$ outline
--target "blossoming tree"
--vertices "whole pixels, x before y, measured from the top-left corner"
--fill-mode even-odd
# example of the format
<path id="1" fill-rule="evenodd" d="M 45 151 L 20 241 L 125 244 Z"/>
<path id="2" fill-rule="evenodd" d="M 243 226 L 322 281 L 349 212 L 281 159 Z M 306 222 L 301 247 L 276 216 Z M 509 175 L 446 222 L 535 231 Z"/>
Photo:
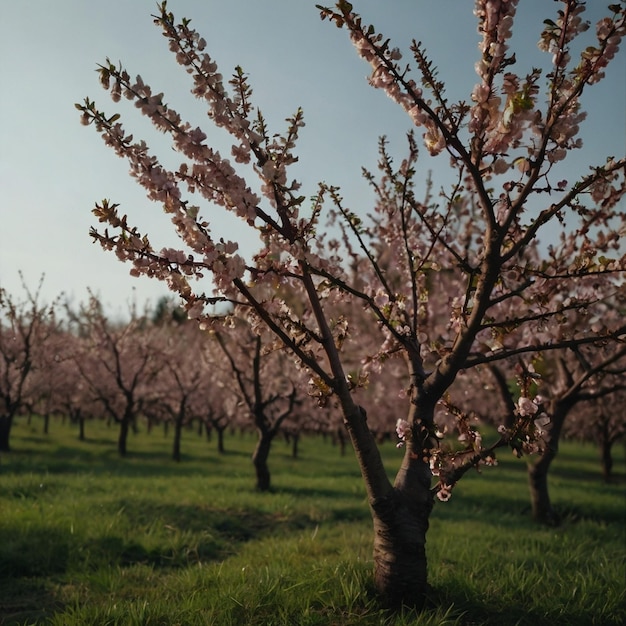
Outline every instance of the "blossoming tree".
<path id="1" fill-rule="evenodd" d="M 43 277 L 34 293 L 25 288 L 26 296 L 22 299 L 15 298 L 0 286 L 0 452 L 10 452 L 10 434 L 15 417 L 31 408 L 41 397 L 42 393 L 41 385 L 33 385 L 33 379 L 37 374 L 39 369 L 45 367 L 45 358 L 49 345 L 57 335 L 58 323 L 55 313 L 57 303 L 49 304 L 42 303 L 40 295 Z"/>
<path id="2" fill-rule="evenodd" d="M 115 324 L 104 314 L 100 300 L 91 294 L 88 304 L 84 305 L 78 313 L 73 315 L 79 341 L 74 342 L 73 359 L 80 377 L 92 398 L 100 405 L 102 414 L 119 425 L 117 446 L 120 457 L 125 457 L 127 453 L 127 441 L 130 430 L 136 426 L 136 421 L 141 414 L 143 405 L 149 400 L 152 386 L 162 366 L 162 362 L 152 329 L 145 327 L 145 319 L 136 317 L 124 324 Z"/>
<path id="3" fill-rule="evenodd" d="M 555 356 L 553 370 L 547 377 L 547 396 L 544 401 L 545 409 L 550 418 L 550 427 L 547 432 L 546 445 L 537 458 L 528 464 L 528 473 L 532 510 L 534 519 L 543 523 L 552 524 L 560 523 L 559 516 L 552 505 L 547 482 L 549 469 L 558 452 L 560 436 L 573 409 L 583 403 L 594 406 L 601 412 L 604 398 L 609 398 L 624 388 L 623 378 L 626 372 L 626 345 L 614 346 L 611 351 L 600 344 L 590 347 L 585 346 Z M 597 427 L 597 439 L 601 438 L 601 429 Z"/>
<path id="4" fill-rule="evenodd" d="M 624 390 L 623 378 L 626 371 L 626 346 L 615 342 L 605 346 L 601 339 L 598 344 L 555 351 L 547 356 L 537 355 L 534 362 L 527 365 L 518 364 L 509 369 L 515 371 L 518 384 L 512 388 L 510 374 L 500 365 L 491 364 L 495 387 L 502 400 L 501 410 L 491 412 L 489 421 L 496 422 L 502 434 L 517 441 L 512 446 L 518 457 L 530 449 L 537 454 L 527 460 L 531 510 L 534 519 L 542 524 L 557 525 L 561 519 L 553 506 L 548 487 L 548 475 L 551 465 L 558 453 L 560 439 L 564 431 L 593 433 L 593 437 L 600 443 L 605 435 L 604 426 L 607 421 L 606 401 Z M 519 420 L 524 414 L 536 416 L 535 427 L 541 436 L 537 441 L 519 439 L 517 432 Z M 614 435 L 619 436 L 619 428 L 615 428 Z M 616 418 L 614 422 L 616 427 L 620 420 Z"/>
<path id="5" fill-rule="evenodd" d="M 613 447 L 617 442 L 626 442 L 626 416 L 623 409 L 626 398 L 626 382 L 620 388 L 610 395 L 602 397 L 596 402 L 585 403 L 577 407 L 572 413 L 571 417 L 565 425 L 565 435 L 574 438 L 594 441 L 598 445 L 603 477 L 605 482 L 610 483 L 615 479 L 613 472 L 614 465 L 613 452 Z M 626 379 L 626 370 L 621 376 Z"/>
<path id="6" fill-rule="evenodd" d="M 152 357 L 158 364 L 158 373 L 150 385 L 150 390 L 142 406 L 142 411 L 150 420 L 166 424 L 172 423 L 174 428 L 172 459 L 178 463 L 181 459 L 181 447 L 183 428 L 190 425 L 194 419 L 201 419 L 200 415 L 193 411 L 195 406 L 209 395 L 211 373 L 202 357 L 202 342 L 206 339 L 196 325 L 180 322 L 160 323 L 157 329 L 151 329 L 155 349 Z"/>
<path id="7" fill-rule="evenodd" d="M 256 488 L 261 491 L 270 490 L 271 480 L 268 461 L 272 443 L 287 418 L 297 419 L 296 408 L 301 405 L 304 385 L 297 385 L 298 375 L 290 375 L 284 353 L 277 351 L 267 339 L 268 332 L 253 333 L 247 322 L 240 318 L 227 334 L 223 331 L 215 332 L 214 336 L 222 351 L 228 368 L 232 374 L 241 409 L 240 423 L 252 422 L 258 434 L 257 442 L 252 457 L 256 475 Z"/>
<path id="8" fill-rule="evenodd" d="M 469 424 L 465 408 L 454 414 L 468 450 L 451 461 L 440 453 L 435 411 L 461 371 L 509 358 L 596 341 L 598 336 L 587 324 L 576 328 L 560 323 L 564 311 L 589 312 L 608 295 L 600 290 L 581 291 L 570 304 L 545 296 L 551 285 L 567 281 L 574 285 L 592 274 L 603 275 L 615 291 L 626 267 L 624 256 L 605 257 L 600 239 L 613 244 L 626 230 L 618 203 L 624 192 L 624 159 L 611 158 L 565 180 L 558 176 L 560 162 L 579 144 L 580 94 L 601 79 L 624 33 L 625 8 L 613 4 L 578 58 L 572 57 L 572 46 L 585 31 L 582 1 L 563 0 L 558 14 L 545 22 L 540 47 L 550 55 L 544 99 L 540 98 L 541 72 L 513 73 L 515 57 L 508 49 L 517 1 L 477 0 L 475 9 L 481 39 L 477 67 L 478 81 L 467 102 L 450 102 L 429 58 L 418 42 L 411 45 L 412 64 L 403 64 L 400 51 L 359 18 L 348 1 L 340 0 L 333 9 L 320 7 L 321 16 L 346 29 L 359 54 L 372 66 L 371 85 L 384 91 L 408 113 L 431 156 L 447 152 L 456 182 L 436 200 L 430 195 L 419 201 L 416 190 L 418 139 L 410 135 L 408 156 L 397 167 L 381 145 L 381 180 L 369 174 L 376 196 L 372 216 L 358 215 L 346 206 L 337 187 L 322 185 L 308 210 L 298 182 L 288 176 L 304 114 L 300 109 L 288 120 L 285 134 L 273 134 L 253 103 L 249 79 L 239 67 L 226 85 L 201 36 L 184 19 L 178 24 L 163 2 L 155 18 L 176 58 L 193 79 L 192 94 L 206 102 L 211 122 L 232 135 L 234 164 L 209 145 L 206 133 L 188 123 L 140 78 L 107 61 L 100 69 L 101 82 L 115 100 L 129 98 L 158 130 L 169 135 L 183 162 L 170 170 L 140 141 L 125 132 L 118 115 L 108 116 L 89 99 L 78 105 L 84 124 L 93 124 L 116 154 L 129 160 L 131 174 L 170 216 L 180 242 L 175 246 L 155 250 L 149 237 L 105 199 L 93 211 L 105 230 L 92 230 L 92 237 L 132 266 L 132 274 L 160 278 L 183 299 L 189 315 L 205 327 L 212 324 L 207 305 L 226 303 L 245 309 L 254 329 L 267 329 L 310 375 L 310 390 L 322 403 L 331 395 L 339 403 L 362 473 L 374 525 L 374 575 L 376 588 L 389 604 L 420 602 L 428 591 L 425 540 L 435 493 L 445 500 L 464 471 L 488 458 L 496 447 L 511 444 L 508 436 L 486 444 Z M 390 481 L 368 422 L 367 409 L 356 402 L 352 390 L 366 383 L 368 368 L 384 367 L 392 354 L 404 356 L 406 403 L 397 428 L 405 445 L 396 480 Z M 261 233 L 262 248 L 251 260 L 239 253 L 237 243 L 214 237 L 204 211 L 186 197 L 194 192 Z M 363 357 L 367 369 L 348 377 L 342 350 L 351 333 L 350 309 L 367 309 L 371 331 L 379 337 L 378 349 Z M 521 255 L 551 225 L 571 233 L 585 252 L 565 268 L 547 254 L 534 264 Z M 536 436 L 532 398 L 524 398 L 519 429 L 526 438 Z M 322 218 L 330 201 L 336 229 L 324 229 Z M 208 274 L 213 278 L 213 294 L 195 287 Z M 606 342 L 624 337 L 624 327 L 605 334 Z M 512 331 L 529 339 L 523 344 L 505 341 Z M 344 315 L 334 316 L 341 302 L 351 302 Z M 556 329 L 548 336 L 536 332 L 541 326 Z M 440 479 L 432 486 L 433 468 Z"/>
<path id="9" fill-rule="evenodd" d="M 579 276 L 576 281 L 567 280 L 546 282 L 538 277 L 543 301 L 560 302 L 559 322 L 556 326 L 543 320 L 535 326 L 531 336 L 523 326 L 500 336 L 497 341 L 511 351 L 513 356 L 504 360 L 487 360 L 486 367 L 468 369 L 469 379 L 465 385 L 458 385 L 454 395 L 464 394 L 465 405 L 480 407 L 480 418 L 499 427 L 502 435 L 508 438 L 515 454 L 531 451 L 539 454 L 527 461 L 531 506 L 534 519 L 542 523 L 555 524 L 560 520 L 552 505 L 548 489 L 548 472 L 558 453 L 559 441 L 572 411 L 584 403 L 588 405 L 586 412 L 578 410 L 578 431 L 584 415 L 596 428 L 595 438 L 600 438 L 602 421 L 593 420 L 593 411 L 603 398 L 610 397 L 623 389 L 626 363 L 626 348 L 624 319 L 626 293 L 620 279 L 616 283 L 596 267 L 585 276 Z M 576 264 L 575 255 L 580 255 L 585 249 L 563 239 L 557 248 L 548 247 L 554 270 L 558 267 L 564 276 Z M 535 424 L 542 436 L 535 441 L 520 439 L 518 429 L 519 421 L 527 415 L 538 415 Z M 540 267 L 543 260 L 536 249 L 526 248 L 521 255 L 525 263 Z M 587 325 L 591 331 L 588 341 L 569 342 L 566 338 Z M 517 314 L 515 302 L 508 302 L 509 310 L 501 312 L 500 319 L 513 319 Z M 519 357 L 518 347 L 533 350 L 526 362 Z M 485 398 L 485 383 L 489 384 L 495 392 Z M 588 300 L 591 293 L 602 294 L 601 301 Z M 589 302 L 589 308 L 580 311 L 580 300 Z M 620 243 L 615 242 L 615 249 L 619 250 Z M 492 327 L 500 330 L 500 322 Z M 549 417 L 549 425 L 543 422 Z"/>

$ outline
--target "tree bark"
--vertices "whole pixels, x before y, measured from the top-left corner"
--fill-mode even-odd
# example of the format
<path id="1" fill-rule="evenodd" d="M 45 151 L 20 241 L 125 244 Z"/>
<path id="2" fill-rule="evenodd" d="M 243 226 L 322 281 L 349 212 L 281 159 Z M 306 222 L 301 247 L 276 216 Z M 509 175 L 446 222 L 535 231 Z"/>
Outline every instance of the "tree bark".
<path id="1" fill-rule="evenodd" d="M 402 464 L 392 485 L 387 477 L 374 436 L 368 428 L 365 411 L 359 406 L 349 407 L 349 400 L 345 400 L 345 423 L 358 459 L 367 490 L 374 530 L 374 582 L 376 590 L 382 601 L 392 609 L 403 605 L 422 607 L 430 592 L 425 546 L 430 514 L 433 506 L 433 499 L 430 487 L 432 475 L 429 465 L 423 459 L 423 441 L 412 441 L 407 446 Z M 426 422 L 432 414 L 433 407 L 424 403 L 420 408 Z M 408 419 L 413 420 L 417 405 L 412 402 Z"/>
<path id="2" fill-rule="evenodd" d="M 544 449 L 537 460 L 528 464 L 528 475 L 532 514 L 533 519 L 539 523 L 551 526 L 559 525 L 561 519 L 552 506 L 548 486 L 548 475 L 549 469 L 558 452 L 560 436 L 565 419 L 571 407 L 571 401 L 553 401 L 550 413 L 551 420 Z"/>
<path id="3" fill-rule="evenodd" d="M 550 526 L 557 526 L 560 522 L 560 518 L 552 506 L 548 486 L 548 472 L 550 465 L 556 454 L 548 452 L 541 455 L 540 459 L 533 464 L 529 464 L 528 469 L 528 474 L 532 513 L 532 517 L 536 522 Z"/>
<path id="4" fill-rule="evenodd" d="M 172 457 L 175 462 L 180 462 L 181 456 L 181 448 L 182 426 L 182 419 L 176 419 L 175 424 L 174 438 L 173 445 L 173 450 Z"/>
<path id="5" fill-rule="evenodd" d="M 612 446 L 612 441 L 608 438 L 603 438 L 600 443 L 601 459 L 603 478 L 606 483 L 611 483 L 613 476 L 612 471 L 613 467 Z"/>
<path id="6" fill-rule="evenodd" d="M 340 453 L 340 457 L 344 457 L 346 453 L 346 439 L 343 428 L 339 427 L 336 432 L 336 438 L 339 443 Z"/>
<path id="7" fill-rule="evenodd" d="M 173 448 L 173 460 L 176 462 L 180 462 L 181 458 L 181 446 L 182 432 L 186 415 L 186 399 L 180 402 L 175 419 L 175 426 Z"/>
<path id="8" fill-rule="evenodd" d="M 413 453 L 407 450 L 403 464 L 396 478 L 393 490 L 388 496 L 372 503 L 371 507 L 374 525 L 374 580 L 376 589 L 384 603 L 390 607 L 406 606 L 422 607 L 430 593 L 426 552 L 425 548 L 429 519 L 433 506 L 433 499 L 430 489 L 431 475 L 430 468 L 422 461 L 415 458 Z"/>
<path id="9" fill-rule="evenodd" d="M 0 418 L 0 452 L 11 452 L 11 447 L 9 441 L 11 437 L 11 427 L 13 424 L 13 415 L 2 415 Z"/>
<path id="10" fill-rule="evenodd" d="M 129 423 L 127 419 L 123 419 L 120 423 L 120 429 L 118 439 L 118 452 L 121 457 L 125 457 L 127 453 L 127 440 L 129 429 Z"/>
<path id="11" fill-rule="evenodd" d="M 224 441 L 224 434 L 225 428 L 216 427 L 217 435 L 217 450 L 219 454 L 223 454 L 225 452 Z"/>
<path id="12" fill-rule="evenodd" d="M 10 452 L 10 433 L 13 419 L 11 415 L 7 415 L 3 416 L 0 416 L 0 452 Z"/>
<path id="13" fill-rule="evenodd" d="M 269 490 L 271 479 L 268 464 L 268 460 L 273 436 L 269 430 L 258 429 L 259 437 L 252 458 L 256 473 L 256 489 L 264 492 Z"/>

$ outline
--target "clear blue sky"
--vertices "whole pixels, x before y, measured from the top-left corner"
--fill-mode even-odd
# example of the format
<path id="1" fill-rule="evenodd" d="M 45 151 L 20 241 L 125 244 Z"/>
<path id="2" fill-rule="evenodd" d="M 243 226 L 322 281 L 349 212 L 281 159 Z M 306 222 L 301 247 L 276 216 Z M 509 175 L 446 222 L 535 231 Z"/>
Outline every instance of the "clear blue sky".
<path id="1" fill-rule="evenodd" d="M 82 127 L 73 104 L 88 96 L 110 115 L 121 109 L 125 128 L 147 139 L 156 154 L 164 158 L 171 150 L 126 106 L 113 104 L 99 85 L 94 68 L 107 57 L 122 62 L 132 75 L 139 73 L 155 92 L 164 91 L 166 102 L 202 126 L 224 154 L 230 147 L 208 124 L 198 103 L 188 93 L 188 76 L 176 64 L 150 14 L 157 11 L 153 0 L 56 0 L 6 0 L 2 2 L 3 31 L 0 46 L 0 284 L 12 293 L 20 293 L 19 270 L 31 289 L 45 272 L 43 296 L 48 301 L 63 291 L 76 302 L 85 300 L 90 287 L 112 309 L 123 312 L 133 296 L 140 306 L 167 293 L 162 283 L 128 276 L 128 267 L 92 243 L 87 231 L 96 222 L 90 212 L 95 202 L 107 197 L 118 203 L 140 228 L 151 233 L 153 244 L 175 246 L 177 242 L 159 207 L 148 202 L 142 189 L 127 175 L 127 165 L 104 145 L 94 129 Z M 301 134 L 298 173 L 304 183 L 303 193 L 312 196 L 320 179 L 340 186 L 353 209 L 367 212 L 370 195 L 360 176 L 360 166 L 375 167 L 377 137 L 386 133 L 400 155 L 409 121 L 394 103 L 367 85 L 368 68 L 351 47 L 346 32 L 320 20 L 313 0 L 169 0 L 168 6 L 178 18 L 187 16 L 208 42 L 207 50 L 215 59 L 226 77 L 238 63 L 250 74 L 257 101 L 276 131 L 283 131 L 285 118 L 302 105 L 307 123 Z M 448 87 L 450 99 L 467 99 L 474 83 L 478 38 L 472 0 L 352 0 L 356 10 L 406 52 L 412 37 L 424 42 Z M 622 49 L 603 83 L 583 101 L 590 115 L 583 127 L 584 149 L 571 164 L 575 171 L 584 172 L 585 163 L 601 163 L 607 155 L 623 156 L 626 142 L 626 55 Z M 513 69 L 522 75 L 546 59 L 536 48 L 542 21 L 560 6 L 546 0 L 520 0 L 514 47 L 519 62 Z M 234 239 L 245 232 L 244 246 L 255 246 L 244 225 L 224 221 L 206 212 L 210 221 L 223 227 L 225 236 Z M 595 21 L 610 0 L 589 0 L 588 18 Z M 424 171 L 432 168 L 437 182 L 442 162 L 429 163 L 424 153 L 422 164 Z"/>

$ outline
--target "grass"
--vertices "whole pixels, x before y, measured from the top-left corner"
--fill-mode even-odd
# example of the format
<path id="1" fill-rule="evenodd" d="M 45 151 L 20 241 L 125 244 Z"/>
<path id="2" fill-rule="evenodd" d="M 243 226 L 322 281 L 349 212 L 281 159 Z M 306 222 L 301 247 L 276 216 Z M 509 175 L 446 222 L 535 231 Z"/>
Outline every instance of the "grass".
<path id="1" fill-rule="evenodd" d="M 184 435 L 182 463 L 170 461 L 171 440 L 158 431 L 130 438 L 128 459 L 118 459 L 115 447 L 116 431 L 98 423 L 87 425 L 88 441 L 78 442 L 74 427 L 53 421 L 49 436 L 41 434 L 38 422 L 17 421 L 12 434 L 13 451 L 0 457 L 0 624 L 105 625 L 386 625 L 434 625 L 524 624 L 608 625 L 626 623 L 625 560 L 625 461 L 622 447 L 616 465 L 618 484 L 603 485 L 594 447 L 565 442 L 551 474 L 551 495 L 565 522 L 558 528 L 542 528 L 531 523 L 524 463 L 503 457 L 499 466 L 464 478 L 449 503 L 436 505 L 428 537 L 430 580 L 435 589 L 433 607 L 421 612 L 389 613 L 379 606 L 371 590 L 371 523 L 354 455 L 341 457 L 337 448 L 319 438 L 303 439 L 300 458 L 292 460 L 288 446 L 276 441 L 270 457 L 273 492 L 256 493 L 250 457 L 255 438 L 236 435 L 226 439 L 227 453 L 218 456 L 214 445 L 190 432 Z M 400 454 L 390 442 L 382 448 L 391 472 L 400 461 Z"/>

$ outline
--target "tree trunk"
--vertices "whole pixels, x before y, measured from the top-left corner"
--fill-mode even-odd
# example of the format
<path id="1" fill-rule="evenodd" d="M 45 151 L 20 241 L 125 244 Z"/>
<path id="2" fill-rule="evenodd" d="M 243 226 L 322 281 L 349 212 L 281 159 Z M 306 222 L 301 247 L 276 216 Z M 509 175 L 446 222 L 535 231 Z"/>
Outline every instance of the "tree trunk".
<path id="1" fill-rule="evenodd" d="M 258 428 L 259 437 L 252 458 L 256 473 L 256 489 L 260 491 L 268 491 L 270 488 L 270 475 L 269 468 L 267 463 L 273 437 L 272 433 L 268 430 Z"/>
<path id="2" fill-rule="evenodd" d="M 560 524 L 560 519 L 552 506 L 548 488 L 548 471 L 555 454 L 550 452 L 545 452 L 537 462 L 528 465 L 528 474 L 531 502 L 532 516 L 535 521 L 549 526 L 556 526 Z"/>
<path id="3" fill-rule="evenodd" d="M 425 546 L 430 514 L 433 506 L 433 499 L 430 491 L 431 473 L 427 464 L 413 458 L 408 451 L 403 465 L 396 479 L 393 490 L 388 497 L 373 503 L 371 507 L 374 525 L 374 580 L 376 589 L 384 603 L 390 607 L 406 606 L 422 607 L 430 592 L 428 581 L 427 560 Z"/>
<path id="4" fill-rule="evenodd" d="M 180 452 L 181 446 L 182 428 L 183 426 L 182 421 L 182 417 L 180 414 L 175 421 L 175 425 L 173 447 L 173 452 L 172 457 L 174 461 L 179 462 L 181 457 Z"/>
<path id="5" fill-rule="evenodd" d="M 346 453 L 346 437 L 343 428 L 340 427 L 336 432 L 337 440 L 339 442 L 340 452 L 340 457 L 344 457 Z"/>
<path id="6" fill-rule="evenodd" d="M 3 416 L 0 416 L 0 452 L 10 452 L 10 443 L 9 445 L 10 433 L 13 419 L 11 415 L 7 415 Z"/>
<path id="7" fill-rule="evenodd" d="M 528 475 L 532 514 L 533 519 L 539 523 L 551 526 L 557 526 L 560 522 L 559 515 L 553 510 L 548 488 L 548 472 L 552 462 L 557 457 L 560 436 L 565 418 L 571 406 L 570 402 L 560 402 L 556 400 L 551 408 L 550 416 L 551 420 L 544 449 L 537 461 L 528 463 Z"/>
<path id="8" fill-rule="evenodd" d="M 224 434 L 225 428 L 216 427 L 217 435 L 217 450 L 219 454 L 223 454 L 225 452 L 224 441 Z"/>
<path id="9" fill-rule="evenodd" d="M 296 433 L 292 435 L 292 453 L 291 455 L 293 459 L 294 459 L 298 458 L 299 454 L 299 445 L 300 437 L 299 433 Z"/>
<path id="10" fill-rule="evenodd" d="M 127 419 L 123 419 L 120 423 L 120 429 L 118 439 L 118 452 L 121 457 L 125 457 L 127 453 L 127 440 L 129 429 L 129 422 Z"/>
<path id="11" fill-rule="evenodd" d="M 427 562 L 425 547 L 430 507 L 426 507 L 419 510 L 415 503 L 409 502 L 396 492 L 386 501 L 377 503 L 372 510 L 374 526 L 374 581 L 377 592 L 385 605 L 392 608 L 403 605 L 422 607 L 429 592 Z"/>
<path id="12" fill-rule="evenodd" d="M 603 478 L 606 483 L 610 483 L 612 480 L 613 459 L 612 454 L 612 441 L 607 437 L 603 437 L 600 443 L 601 459 Z"/>
<path id="13" fill-rule="evenodd" d="M 79 429 L 79 440 L 84 442 L 85 438 L 85 418 L 80 416 L 76 419 L 78 419 Z"/>
<path id="14" fill-rule="evenodd" d="M 347 406 L 345 412 L 347 430 L 354 447 L 365 483 L 374 527 L 374 582 L 378 595 L 387 607 L 396 608 L 403 605 L 421 607 L 431 591 L 427 581 L 426 534 L 433 505 L 433 497 L 430 489 L 432 476 L 428 463 L 424 461 L 423 440 L 412 440 L 407 444 L 402 464 L 392 485 L 389 481 L 374 437 L 368 427 L 365 412 L 362 408 Z M 425 402 L 420 408 L 424 420 L 428 420 L 433 412 L 432 402 L 428 407 Z M 412 402 L 409 415 L 410 423 L 413 423 L 418 406 Z"/>

